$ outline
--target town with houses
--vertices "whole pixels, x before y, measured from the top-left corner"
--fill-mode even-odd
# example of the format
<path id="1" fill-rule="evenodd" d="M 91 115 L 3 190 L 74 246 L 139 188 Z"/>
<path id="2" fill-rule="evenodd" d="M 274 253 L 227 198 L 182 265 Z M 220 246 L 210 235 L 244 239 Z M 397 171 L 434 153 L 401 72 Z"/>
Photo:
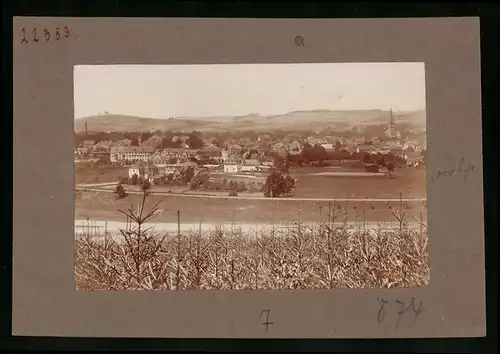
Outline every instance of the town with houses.
<path id="1" fill-rule="evenodd" d="M 367 169 L 375 165 L 377 173 L 385 164 L 377 164 L 378 156 L 390 156 L 400 164 L 416 167 L 424 163 L 425 135 L 423 141 L 419 141 L 401 137 L 401 132 L 396 129 L 391 110 L 390 120 L 384 130 L 384 136 L 375 136 L 368 138 L 362 134 L 351 136 L 343 136 L 319 135 L 303 137 L 298 134 L 288 134 L 277 140 L 272 133 L 255 134 L 254 139 L 246 137 L 231 138 L 223 142 L 211 140 L 206 141 L 198 137 L 197 148 L 193 148 L 189 141 L 196 132 L 178 134 L 172 137 L 172 143 L 178 147 L 163 147 L 165 138 L 161 132 L 147 133 L 147 140 L 142 141 L 143 134 L 138 134 L 135 142 L 131 139 L 123 139 L 116 141 L 105 140 L 97 141 L 92 139 L 92 133 L 86 133 L 90 138 L 82 141 L 75 149 L 75 161 L 103 161 L 129 167 L 128 177 L 135 175 L 148 178 L 152 181 L 155 174 L 172 174 L 188 166 L 208 169 L 229 175 L 243 173 L 267 172 L 274 167 L 280 158 L 299 163 L 304 154 L 305 147 L 316 147 L 323 155 L 319 161 L 334 160 L 359 160 L 364 162 Z M 305 163 L 312 163 L 315 159 L 311 159 Z"/>

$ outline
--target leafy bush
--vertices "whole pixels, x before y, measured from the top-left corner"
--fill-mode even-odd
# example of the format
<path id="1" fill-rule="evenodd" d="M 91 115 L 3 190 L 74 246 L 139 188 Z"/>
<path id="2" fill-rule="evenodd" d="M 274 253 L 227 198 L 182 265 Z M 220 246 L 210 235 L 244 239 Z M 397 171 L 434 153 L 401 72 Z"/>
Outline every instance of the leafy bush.
<path id="1" fill-rule="evenodd" d="M 115 195 L 117 199 L 122 199 L 126 197 L 128 195 L 125 189 L 121 183 L 118 183 L 114 192 Z"/>
<path id="2" fill-rule="evenodd" d="M 118 183 L 122 185 L 125 184 L 131 184 L 131 179 L 127 177 L 119 177 L 118 179 Z"/>
<path id="3" fill-rule="evenodd" d="M 150 179 L 145 178 L 143 180 L 142 178 L 140 185 L 142 190 L 145 191 L 149 190 L 151 188 L 151 184 L 149 180 Z"/>

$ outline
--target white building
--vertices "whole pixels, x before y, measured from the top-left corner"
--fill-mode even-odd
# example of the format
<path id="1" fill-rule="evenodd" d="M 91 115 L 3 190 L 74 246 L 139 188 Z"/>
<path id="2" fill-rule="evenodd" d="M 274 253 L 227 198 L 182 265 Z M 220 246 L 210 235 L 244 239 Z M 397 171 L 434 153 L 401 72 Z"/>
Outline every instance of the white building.
<path id="1" fill-rule="evenodd" d="M 241 171 L 244 172 L 252 172 L 257 171 L 257 166 L 253 165 L 242 165 L 241 167 Z"/>
<path id="2" fill-rule="evenodd" d="M 166 164 L 164 167 L 164 171 L 168 176 L 168 174 L 172 174 L 181 169 L 183 165 L 181 164 Z"/>
<path id="3" fill-rule="evenodd" d="M 119 147 L 120 146 L 111 148 L 110 153 L 110 159 L 112 162 L 125 161 L 137 162 L 140 161 L 149 162 L 152 157 L 154 153 L 154 148 L 149 146 L 141 146 Z"/>
<path id="4" fill-rule="evenodd" d="M 422 157 L 419 152 L 414 151 L 412 152 L 407 152 L 404 156 L 405 159 L 408 166 L 417 167 L 421 164 L 422 160 Z"/>
<path id="5" fill-rule="evenodd" d="M 235 162 L 229 162 L 224 164 L 224 172 L 227 173 L 238 173 L 242 171 L 242 167 L 239 163 Z"/>
<path id="6" fill-rule="evenodd" d="M 140 168 L 137 166 L 132 166 L 134 167 L 130 167 L 129 170 L 128 174 L 129 178 L 132 178 L 134 174 L 138 176 L 141 176 L 142 173 L 141 168 Z"/>
<path id="7" fill-rule="evenodd" d="M 230 153 L 228 150 L 223 150 L 221 153 L 221 160 L 224 162 L 229 159 Z"/>
<path id="8" fill-rule="evenodd" d="M 134 174 L 138 176 L 139 177 L 150 179 L 159 174 L 159 170 L 155 165 L 151 165 L 140 163 L 135 165 L 134 165 L 129 168 L 129 178 L 132 178 Z"/>
<path id="9" fill-rule="evenodd" d="M 298 151 L 302 148 L 302 144 L 296 140 L 292 142 L 289 147 L 290 151 Z"/>
<path id="10" fill-rule="evenodd" d="M 83 148 L 88 150 L 93 149 L 91 148 L 95 145 L 95 141 L 93 140 L 86 140 L 81 144 Z"/>
<path id="11" fill-rule="evenodd" d="M 116 145 L 118 146 L 112 146 L 110 149 L 110 161 L 113 162 L 117 162 L 122 161 L 123 157 L 123 154 L 126 148 L 127 147 L 120 145 Z"/>
<path id="12" fill-rule="evenodd" d="M 245 160 L 245 161 L 241 167 L 241 171 L 244 172 L 250 172 L 257 171 L 258 169 L 259 164 L 258 160 L 252 159 L 247 159 L 249 160 Z"/>

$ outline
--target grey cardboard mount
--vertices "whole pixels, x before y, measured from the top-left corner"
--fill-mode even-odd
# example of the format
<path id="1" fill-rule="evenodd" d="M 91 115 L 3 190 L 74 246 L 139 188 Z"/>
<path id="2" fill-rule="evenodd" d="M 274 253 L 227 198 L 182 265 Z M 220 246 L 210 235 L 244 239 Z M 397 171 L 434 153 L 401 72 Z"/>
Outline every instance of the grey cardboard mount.
<path id="1" fill-rule="evenodd" d="M 480 65 L 479 20 L 474 18 L 312 20 L 308 19 L 220 19 L 70 18 L 16 17 L 14 22 L 14 188 L 13 331 L 14 335 L 97 337 L 339 338 L 437 337 L 485 336 L 485 308 Z M 431 283 L 427 288 L 284 291 L 79 292 L 75 289 L 74 252 L 73 66 L 87 64 L 203 64 L 228 63 L 309 63 L 313 62 L 424 62 L 426 71 L 428 175 L 455 168 L 461 160 L 476 167 L 465 179 L 463 174 L 442 175 L 428 183 L 428 211 L 431 265 Z M 424 308 L 414 325 L 411 316 L 404 315 L 396 329 L 398 300 L 409 304 L 413 296 Z M 381 297 L 389 302 L 385 307 L 385 321 L 377 322 Z M 262 309 L 270 309 L 270 325 L 266 333 L 261 314 Z M 54 34 L 57 27 L 60 32 L 60 39 L 45 41 L 44 28 Z M 296 36 L 301 36 L 306 46 L 297 45 Z M 34 28 L 40 41 L 31 41 Z M 23 33 L 31 40 L 22 44 Z"/>

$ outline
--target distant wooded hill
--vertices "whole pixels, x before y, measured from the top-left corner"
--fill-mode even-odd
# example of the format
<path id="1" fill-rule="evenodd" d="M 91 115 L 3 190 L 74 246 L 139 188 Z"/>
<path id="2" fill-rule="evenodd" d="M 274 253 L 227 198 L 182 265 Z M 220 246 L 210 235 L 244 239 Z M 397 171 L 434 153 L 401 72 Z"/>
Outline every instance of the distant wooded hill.
<path id="1" fill-rule="evenodd" d="M 262 116 L 258 114 L 251 114 L 244 116 L 229 117 L 225 116 L 213 117 L 179 117 L 167 119 L 158 119 L 125 115 L 109 114 L 80 118 L 75 120 L 74 131 L 79 132 L 85 131 L 85 121 L 90 131 L 152 131 L 161 130 L 182 131 L 189 132 L 194 130 L 203 131 L 246 130 L 265 131 L 281 129 L 286 130 L 292 129 L 297 131 L 306 130 L 321 130 L 327 127 L 340 130 L 349 129 L 356 125 L 387 124 L 390 116 L 390 111 L 374 110 L 340 111 L 320 110 L 313 110 L 311 111 L 295 111 L 280 115 Z M 425 129 L 426 123 L 426 115 L 424 110 L 409 112 L 392 112 L 396 123 L 400 122 L 412 126 Z"/>

